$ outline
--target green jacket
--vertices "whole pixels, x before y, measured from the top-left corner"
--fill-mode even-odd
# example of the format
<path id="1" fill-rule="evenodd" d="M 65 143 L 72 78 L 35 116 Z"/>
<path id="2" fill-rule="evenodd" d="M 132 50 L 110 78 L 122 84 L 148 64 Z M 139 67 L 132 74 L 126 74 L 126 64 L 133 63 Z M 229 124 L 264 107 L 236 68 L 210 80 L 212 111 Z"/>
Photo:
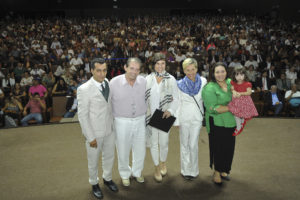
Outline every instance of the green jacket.
<path id="1" fill-rule="evenodd" d="M 203 89 L 202 93 L 202 97 L 206 109 L 205 114 L 207 132 L 210 133 L 209 117 L 213 117 L 215 125 L 230 128 L 232 128 L 236 126 L 236 122 L 234 116 L 231 112 L 219 113 L 214 109 L 218 108 L 221 105 L 226 106 L 230 102 L 232 98 L 231 85 L 230 83 L 231 79 L 227 79 L 226 81 L 227 85 L 227 92 L 224 92 L 218 84 L 214 82 L 209 82 Z"/>

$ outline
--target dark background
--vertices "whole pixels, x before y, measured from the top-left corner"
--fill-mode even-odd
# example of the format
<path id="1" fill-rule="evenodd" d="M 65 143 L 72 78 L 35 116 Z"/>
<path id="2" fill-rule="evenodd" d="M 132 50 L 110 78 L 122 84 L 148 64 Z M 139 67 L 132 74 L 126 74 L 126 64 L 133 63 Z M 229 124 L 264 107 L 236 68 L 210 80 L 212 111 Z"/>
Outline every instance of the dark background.
<path id="1" fill-rule="evenodd" d="M 26 16 L 45 16 L 55 14 L 61 16 L 78 16 L 83 17 L 88 16 L 103 17 L 101 16 L 122 15 L 155 14 L 166 15 L 171 14 L 188 15 L 190 14 L 210 12 L 218 9 L 222 9 L 222 13 L 240 13 L 260 15 L 271 15 L 288 19 L 299 21 L 300 17 L 300 12 L 299 1 L 285 0 L 204 0 L 139 0 L 87 0 L 29 0 L 1 0 L 0 5 L 1 17 L 5 16 L 10 13 L 17 13 Z"/>

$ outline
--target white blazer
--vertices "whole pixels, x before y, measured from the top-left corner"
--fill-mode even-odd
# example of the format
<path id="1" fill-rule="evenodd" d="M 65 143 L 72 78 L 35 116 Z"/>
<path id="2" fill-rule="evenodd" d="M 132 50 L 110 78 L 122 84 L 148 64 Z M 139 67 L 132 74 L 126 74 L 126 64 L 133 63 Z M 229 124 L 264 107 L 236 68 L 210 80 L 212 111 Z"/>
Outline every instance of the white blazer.
<path id="1" fill-rule="evenodd" d="M 201 77 L 201 87 L 198 93 L 194 97 L 195 99 L 187 94 L 183 92 L 178 88 L 179 96 L 179 106 L 176 112 L 175 117 L 176 115 L 176 120 L 173 126 L 177 126 L 183 124 L 191 124 L 197 122 L 201 124 L 203 117 L 201 113 L 202 112 L 204 114 L 203 102 L 202 97 L 202 91 L 203 87 L 207 84 L 207 80 L 203 77 Z M 196 100 L 199 106 L 200 106 L 201 112 L 200 111 L 195 101 Z"/>
<path id="2" fill-rule="evenodd" d="M 111 96 L 111 92 L 109 93 L 108 102 L 105 99 L 102 93 L 92 81 L 93 77 L 85 83 L 80 86 L 77 90 L 78 108 L 78 117 L 81 127 L 83 135 L 85 136 L 88 142 L 90 142 L 99 137 L 104 137 L 113 134 L 113 120 L 112 113 Z M 107 82 L 109 80 L 105 79 Z"/>

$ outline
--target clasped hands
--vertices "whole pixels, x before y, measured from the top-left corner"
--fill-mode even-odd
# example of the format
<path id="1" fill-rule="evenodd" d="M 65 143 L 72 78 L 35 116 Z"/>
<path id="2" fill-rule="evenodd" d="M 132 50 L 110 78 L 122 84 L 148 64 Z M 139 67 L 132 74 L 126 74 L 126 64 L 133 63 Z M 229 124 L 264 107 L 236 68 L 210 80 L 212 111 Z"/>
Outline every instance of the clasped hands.
<path id="1" fill-rule="evenodd" d="M 233 93 L 233 97 L 236 98 L 242 97 L 240 96 L 242 95 L 238 92 L 234 91 L 231 93 Z"/>

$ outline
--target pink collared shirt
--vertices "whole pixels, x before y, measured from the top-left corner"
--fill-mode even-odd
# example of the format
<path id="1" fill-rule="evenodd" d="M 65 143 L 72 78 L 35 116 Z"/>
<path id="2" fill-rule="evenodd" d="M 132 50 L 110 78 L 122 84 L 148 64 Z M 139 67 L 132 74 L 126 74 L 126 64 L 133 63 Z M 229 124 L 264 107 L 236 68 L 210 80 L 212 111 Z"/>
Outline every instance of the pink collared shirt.
<path id="1" fill-rule="evenodd" d="M 39 93 L 40 97 L 43 97 L 47 90 L 46 89 L 43 85 L 40 84 L 36 86 L 32 86 L 29 88 L 29 92 L 33 95 L 35 94 L 33 93 Z"/>
<path id="2" fill-rule="evenodd" d="M 110 82 L 110 89 L 112 100 L 112 104 L 113 116 L 116 117 L 134 118 L 145 114 L 147 108 L 145 99 L 146 85 L 146 80 L 143 76 L 138 76 L 133 86 L 130 85 L 127 81 L 124 74 L 118 76 L 113 78 Z"/>

